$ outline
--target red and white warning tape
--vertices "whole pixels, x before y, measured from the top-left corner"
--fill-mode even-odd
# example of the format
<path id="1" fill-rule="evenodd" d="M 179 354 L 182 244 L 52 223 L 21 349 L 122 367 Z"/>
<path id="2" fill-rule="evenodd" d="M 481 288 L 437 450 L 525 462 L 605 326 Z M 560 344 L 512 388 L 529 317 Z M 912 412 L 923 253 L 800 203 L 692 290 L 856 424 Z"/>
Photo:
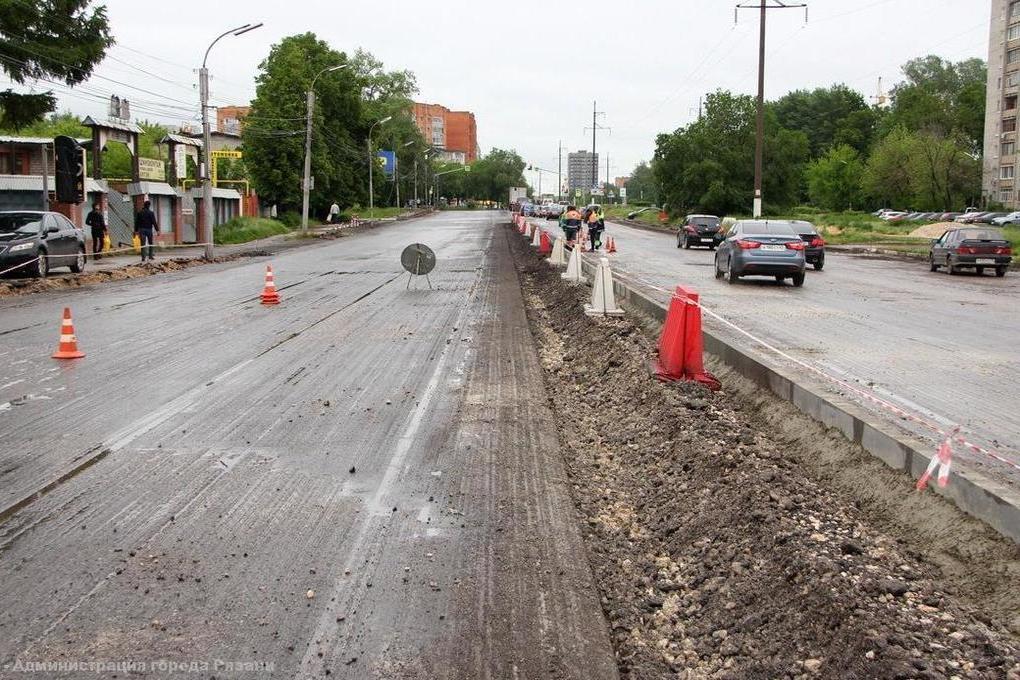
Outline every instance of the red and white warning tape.
<path id="1" fill-rule="evenodd" d="M 748 338 L 768 350 L 821 378 L 857 395 L 893 413 L 899 417 L 924 427 L 939 436 L 943 440 L 928 469 L 916 483 L 919 490 L 925 489 L 932 473 L 938 468 L 938 484 L 944 487 L 948 482 L 948 476 L 951 463 L 952 443 L 955 442 L 974 452 L 988 457 L 1014 469 L 1020 470 L 1020 464 L 994 451 L 980 446 L 966 439 L 961 432 L 962 428 L 958 425 L 947 430 L 925 418 L 902 408 L 864 389 L 833 376 L 783 351 L 725 318 L 697 301 L 684 298 L 685 303 L 699 306 L 703 312 Z M 621 278 L 629 278 L 647 287 L 675 296 L 675 293 L 630 275 L 622 274 Z"/>

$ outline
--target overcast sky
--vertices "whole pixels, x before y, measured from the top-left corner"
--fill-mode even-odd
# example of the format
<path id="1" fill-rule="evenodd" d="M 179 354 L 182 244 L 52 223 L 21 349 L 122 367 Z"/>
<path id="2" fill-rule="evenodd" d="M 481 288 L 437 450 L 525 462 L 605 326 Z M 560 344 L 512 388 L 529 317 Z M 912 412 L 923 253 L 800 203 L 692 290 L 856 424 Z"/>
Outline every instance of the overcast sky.
<path id="1" fill-rule="evenodd" d="M 611 176 L 626 175 L 638 161 L 651 159 L 656 134 L 674 129 L 697 116 L 699 96 L 720 87 L 751 94 L 756 89 L 757 13 L 743 9 L 735 26 L 733 0 L 632 0 L 628 2 L 553 0 L 412 2 L 408 0 L 341 2 L 334 0 L 177 0 L 171 4 L 137 0 L 106 0 L 117 44 L 97 72 L 88 85 L 91 95 L 61 95 L 61 106 L 77 113 L 106 114 L 97 97 L 115 92 L 136 102 L 135 116 L 175 123 L 196 115 L 195 73 L 207 44 L 220 32 L 247 22 L 265 22 L 265 27 L 240 37 L 225 37 L 209 56 L 215 103 L 245 103 L 254 95 L 253 76 L 272 44 L 288 35 L 311 30 L 343 52 L 365 47 L 391 69 L 409 69 L 417 75 L 420 100 L 475 112 L 482 153 L 493 147 L 516 149 L 527 162 L 556 171 L 558 142 L 567 150 L 590 149 L 592 101 L 606 114 L 598 122 L 612 130 L 598 133 L 602 175 L 608 152 Z M 918 55 L 935 54 L 954 60 L 987 56 L 990 0 L 811 0 L 807 24 L 800 8 L 769 12 L 766 96 L 773 99 L 793 89 L 844 83 L 872 97 L 882 76 L 886 89 L 900 79 L 900 64 Z M 141 93 L 113 80 L 151 91 Z"/>

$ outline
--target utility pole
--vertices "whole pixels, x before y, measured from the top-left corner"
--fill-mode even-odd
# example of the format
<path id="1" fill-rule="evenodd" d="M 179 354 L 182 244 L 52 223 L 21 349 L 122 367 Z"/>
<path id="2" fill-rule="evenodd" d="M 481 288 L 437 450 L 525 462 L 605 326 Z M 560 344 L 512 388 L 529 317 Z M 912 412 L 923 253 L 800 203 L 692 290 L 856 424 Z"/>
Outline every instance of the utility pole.
<path id="1" fill-rule="evenodd" d="M 757 0 L 757 4 L 739 4 L 735 6 L 734 19 L 736 25 L 739 9 L 758 9 L 760 27 L 759 48 L 758 83 L 756 123 L 755 170 L 753 208 L 753 217 L 757 218 L 761 216 L 763 195 L 762 189 L 763 156 L 764 134 L 764 90 L 766 20 L 767 11 L 771 9 L 781 9 L 804 8 L 806 23 L 808 9 L 806 4 L 789 4 L 784 0 Z"/>
<path id="2" fill-rule="evenodd" d="M 41 145 L 42 157 L 42 204 L 44 212 L 50 210 L 48 178 L 49 167 L 47 151 L 47 144 Z M 14 167 L 14 159 L 12 154 L 11 168 L 13 173 Z"/>
<path id="3" fill-rule="evenodd" d="M 306 105 L 307 109 L 306 120 L 306 128 L 305 151 L 302 187 L 303 198 L 302 211 L 302 231 L 307 231 L 308 227 L 311 181 L 311 142 L 313 127 L 315 96 L 314 87 L 318 78 L 325 73 L 347 68 L 347 63 L 324 68 L 313 78 L 306 96 Z"/>
<path id="4" fill-rule="evenodd" d="M 562 203 L 562 141 L 560 140 L 558 144 L 558 169 L 557 173 L 558 177 L 557 190 L 557 202 Z"/>
<path id="5" fill-rule="evenodd" d="M 401 207 L 400 196 L 399 167 L 398 156 L 397 152 L 394 152 L 394 177 L 396 197 L 396 206 L 398 209 Z"/>
<path id="6" fill-rule="evenodd" d="M 214 208 L 213 204 L 211 172 L 211 132 L 208 118 L 209 76 L 207 65 L 208 56 L 213 46 L 221 39 L 229 35 L 238 36 L 263 26 L 261 22 L 257 24 L 245 24 L 221 34 L 207 47 L 199 73 L 200 103 L 203 128 L 203 158 L 204 162 L 200 169 L 203 187 L 203 203 L 202 208 L 204 216 L 202 233 L 200 236 L 204 243 L 204 254 L 207 259 L 212 259 L 214 255 Z"/>
<path id="7" fill-rule="evenodd" d="M 597 104 L 593 100 L 593 124 L 591 128 L 592 132 L 592 175 L 591 180 L 593 189 L 597 189 L 599 171 L 597 166 L 596 147 L 596 131 L 601 130 L 607 130 L 611 133 L 611 128 L 598 125 L 597 118 L 600 115 L 605 115 L 605 112 L 601 112 L 597 111 Z"/>

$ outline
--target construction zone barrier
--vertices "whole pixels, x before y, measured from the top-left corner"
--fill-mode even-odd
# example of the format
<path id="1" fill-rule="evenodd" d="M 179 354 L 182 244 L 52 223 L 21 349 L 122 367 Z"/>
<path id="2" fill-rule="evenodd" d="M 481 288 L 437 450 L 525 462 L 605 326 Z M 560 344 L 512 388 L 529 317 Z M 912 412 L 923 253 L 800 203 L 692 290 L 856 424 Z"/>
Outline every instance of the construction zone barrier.
<path id="1" fill-rule="evenodd" d="M 536 225 L 532 231 L 532 237 L 531 246 L 538 248 L 541 244 L 541 239 L 540 235 L 542 230 Z"/>
<path id="2" fill-rule="evenodd" d="M 698 304 L 699 297 L 696 292 L 677 286 L 670 302 L 659 340 L 659 353 L 655 374 L 660 380 L 669 381 L 691 380 L 704 385 L 715 391 L 722 389 L 718 379 L 704 369 L 701 307 Z"/>
<path id="3" fill-rule="evenodd" d="M 557 237 L 553 245 L 549 260 L 549 263 L 553 266 L 564 266 L 567 264 L 565 243 L 565 239 L 562 237 Z"/>
<path id="4" fill-rule="evenodd" d="M 615 238 L 611 236 L 607 236 L 606 252 L 611 254 L 618 252 L 615 244 Z"/>
<path id="5" fill-rule="evenodd" d="M 547 232 L 543 230 L 540 230 L 540 240 L 538 253 L 541 255 L 550 255 L 552 251 L 552 243 Z"/>
<path id="6" fill-rule="evenodd" d="M 85 357 L 84 353 L 80 351 L 77 345 L 77 340 L 72 319 L 70 307 L 64 307 L 59 342 L 57 351 L 52 356 L 52 358 L 59 359 L 75 359 Z"/>
<path id="7" fill-rule="evenodd" d="M 584 307 L 585 313 L 590 316 L 622 316 L 624 312 L 616 303 L 613 281 L 608 258 L 601 257 L 595 273 L 591 302 Z"/>
<path id="8" fill-rule="evenodd" d="M 575 246 L 572 250 L 567 267 L 566 272 L 560 275 L 562 278 L 572 283 L 584 283 L 586 280 L 582 272 L 581 256 L 580 253 L 581 251 L 579 246 Z"/>
<path id="9" fill-rule="evenodd" d="M 275 286 L 275 280 L 273 271 L 271 265 L 267 265 L 265 275 L 264 288 L 261 294 L 261 304 L 266 305 L 276 305 L 280 304 L 280 296 Z"/>

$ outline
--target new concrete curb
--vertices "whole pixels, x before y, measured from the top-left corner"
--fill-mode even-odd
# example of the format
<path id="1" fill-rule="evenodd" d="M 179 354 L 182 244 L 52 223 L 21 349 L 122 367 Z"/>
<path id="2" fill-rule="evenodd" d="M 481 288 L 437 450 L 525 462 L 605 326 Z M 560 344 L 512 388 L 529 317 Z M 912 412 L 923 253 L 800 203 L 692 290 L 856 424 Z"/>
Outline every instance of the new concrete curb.
<path id="1" fill-rule="evenodd" d="M 917 479 L 927 467 L 934 453 L 934 447 L 897 430 L 854 404 L 823 392 L 803 377 L 783 368 L 768 364 L 710 330 L 703 329 L 705 351 L 727 364 L 749 379 L 791 403 L 807 415 L 826 426 L 839 430 L 850 440 L 892 468 L 902 471 Z M 962 510 L 986 523 L 1002 535 L 1020 544 L 1020 494 L 981 474 L 964 468 L 954 461 L 948 486 L 942 489 L 932 482 L 930 489 L 950 499 Z M 623 305 L 662 324 L 666 315 L 666 307 L 642 292 L 636 286 L 624 283 L 617 274 L 614 278 L 614 290 Z M 582 269 L 593 275 L 595 266 L 582 257 Z"/>

